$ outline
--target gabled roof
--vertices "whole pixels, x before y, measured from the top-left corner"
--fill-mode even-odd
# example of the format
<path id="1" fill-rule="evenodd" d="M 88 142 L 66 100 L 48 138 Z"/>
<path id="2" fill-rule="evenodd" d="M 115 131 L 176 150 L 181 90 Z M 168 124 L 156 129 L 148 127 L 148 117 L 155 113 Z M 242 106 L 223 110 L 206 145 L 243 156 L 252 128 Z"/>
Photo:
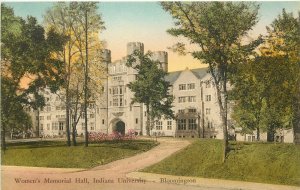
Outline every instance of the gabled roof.
<path id="1" fill-rule="evenodd" d="M 166 81 L 170 82 L 171 85 L 177 80 L 180 75 L 184 70 L 182 71 L 169 72 L 167 76 L 165 77 Z M 199 68 L 197 69 L 191 69 L 190 71 L 199 79 L 203 78 L 207 73 L 208 68 Z"/>
<path id="2" fill-rule="evenodd" d="M 173 84 L 177 79 L 178 78 L 182 71 L 174 71 L 176 72 L 171 72 L 166 75 L 165 78 L 166 81 L 170 82 L 170 84 Z"/>
<path id="3" fill-rule="evenodd" d="M 199 68 L 197 69 L 192 69 L 191 72 L 199 79 L 203 78 L 208 72 L 208 68 Z"/>

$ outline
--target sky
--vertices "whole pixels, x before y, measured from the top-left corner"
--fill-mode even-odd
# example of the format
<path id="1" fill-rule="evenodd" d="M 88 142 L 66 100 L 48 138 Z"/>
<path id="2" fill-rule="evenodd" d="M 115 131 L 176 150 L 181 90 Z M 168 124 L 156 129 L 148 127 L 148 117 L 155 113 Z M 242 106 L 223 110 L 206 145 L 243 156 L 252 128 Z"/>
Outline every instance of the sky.
<path id="1" fill-rule="evenodd" d="M 172 17 L 161 8 L 158 2 L 151 1 L 143 2 L 106 2 L 108 1 L 99 3 L 99 11 L 105 24 L 106 29 L 100 34 L 101 40 L 104 40 L 106 45 L 105 49 L 110 49 L 112 53 L 112 62 L 126 56 L 126 44 L 129 42 L 140 42 L 144 43 L 145 51 L 168 51 L 169 69 L 170 72 L 187 68 L 197 68 L 206 66 L 188 55 L 186 56 L 180 56 L 173 52 L 167 49 L 179 41 L 184 41 L 184 38 L 180 39 L 171 36 L 165 31 L 173 26 L 174 26 Z M 259 22 L 249 34 L 254 38 L 260 34 L 266 34 L 266 26 L 270 25 L 273 20 L 281 13 L 283 8 L 285 8 L 287 12 L 293 12 L 294 16 L 297 16 L 300 9 L 300 1 L 266 1 L 262 2 L 256 2 L 260 4 L 259 17 Z M 5 3 L 14 9 L 16 15 L 25 18 L 29 15 L 36 17 L 39 23 L 43 24 L 43 14 L 54 4 L 51 2 L 10 2 Z"/>

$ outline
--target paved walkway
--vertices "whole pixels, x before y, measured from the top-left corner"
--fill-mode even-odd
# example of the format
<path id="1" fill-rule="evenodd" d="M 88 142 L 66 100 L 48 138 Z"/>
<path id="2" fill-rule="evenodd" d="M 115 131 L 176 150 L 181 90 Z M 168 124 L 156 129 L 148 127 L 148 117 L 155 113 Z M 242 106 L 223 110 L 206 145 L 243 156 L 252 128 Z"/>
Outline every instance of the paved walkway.
<path id="1" fill-rule="evenodd" d="M 269 190 L 295 190 L 299 188 L 289 186 L 271 185 L 255 183 L 210 179 L 187 177 L 173 176 L 142 173 L 137 171 L 158 162 L 190 144 L 187 140 L 159 138 L 160 145 L 144 153 L 128 158 L 120 160 L 101 166 L 87 170 L 81 169 L 38 168 L 32 167 L 2 166 L 2 190 L 75 190 L 113 190 L 117 189 L 128 190 L 154 190 L 152 189 L 175 190 L 225 190 L 241 189 L 250 190 L 254 189 Z"/>

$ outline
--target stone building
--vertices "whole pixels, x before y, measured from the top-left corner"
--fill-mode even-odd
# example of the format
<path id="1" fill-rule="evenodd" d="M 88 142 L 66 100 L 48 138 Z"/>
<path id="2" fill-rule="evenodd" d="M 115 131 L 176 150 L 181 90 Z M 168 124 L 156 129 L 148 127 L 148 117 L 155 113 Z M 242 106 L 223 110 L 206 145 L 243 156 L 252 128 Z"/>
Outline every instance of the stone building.
<path id="1" fill-rule="evenodd" d="M 171 86 L 169 91 L 175 98 L 173 104 L 173 110 L 176 117 L 174 120 L 161 118 L 163 119 L 156 121 L 153 129 L 151 129 L 151 134 L 157 136 L 164 136 L 202 138 L 213 138 L 222 139 L 223 135 L 222 124 L 217 101 L 216 91 L 211 76 L 207 71 L 207 68 L 193 69 L 186 69 L 182 71 L 169 72 L 165 79 L 170 82 Z M 127 55 L 121 59 L 111 62 L 111 50 L 102 50 L 103 65 L 104 63 L 107 70 L 108 75 L 103 78 L 103 86 L 98 87 L 103 89 L 103 93 L 97 100 L 89 105 L 88 112 L 88 132 L 100 132 L 109 134 L 116 131 L 124 135 L 129 130 L 133 130 L 140 134 L 146 134 L 146 109 L 144 105 L 140 103 L 130 103 L 134 95 L 127 86 L 131 82 L 136 80 L 137 71 L 130 67 L 126 67 L 126 62 L 127 56 L 131 54 L 136 50 L 144 52 L 144 44 L 139 42 L 131 42 L 127 44 Z M 62 94 L 52 94 L 46 91 L 45 93 L 46 101 L 46 106 L 38 112 L 38 129 L 40 135 L 53 136 L 61 136 L 65 135 L 65 107 L 63 102 L 64 98 Z M 153 52 L 152 59 L 161 62 L 160 67 L 168 73 L 168 57 L 167 52 L 161 51 Z M 229 125 L 229 131 L 231 135 L 242 141 L 255 141 L 255 135 L 249 134 L 234 133 Z M 84 119 L 83 114 L 77 126 L 77 135 L 84 135 Z M 284 131 L 286 138 L 282 141 L 290 143 L 290 131 Z M 231 125 L 230 118 L 228 124 Z M 264 134 L 261 139 L 264 140 Z"/>
<path id="2" fill-rule="evenodd" d="M 169 72 L 166 79 L 171 85 L 170 92 L 175 98 L 173 105 L 173 109 L 176 116 L 175 120 L 162 119 L 155 122 L 155 126 L 151 131 L 151 135 L 164 136 L 189 137 L 201 137 L 222 138 L 222 134 L 220 118 L 218 112 L 218 107 L 216 103 L 216 96 L 210 76 L 207 72 L 207 68 L 189 70 L 188 67 L 185 71 Z M 108 66 L 108 83 L 106 82 L 104 91 L 106 95 L 107 105 L 100 108 L 102 111 L 99 116 L 101 119 L 100 126 L 100 131 L 110 133 L 117 130 L 121 133 L 126 133 L 129 129 L 133 129 L 140 134 L 146 134 L 146 110 L 144 105 L 139 103 L 131 104 L 131 100 L 134 95 L 126 85 L 135 80 L 137 71 L 132 68 L 126 66 L 126 57 L 110 63 L 110 51 L 105 49 L 102 56 L 106 58 Z M 153 52 L 152 59 L 161 62 L 160 67 L 167 72 L 168 66 L 168 56 L 166 52 L 160 51 Z M 139 42 L 133 42 L 127 44 L 127 55 L 132 54 L 136 49 L 144 53 L 144 45 Z"/>

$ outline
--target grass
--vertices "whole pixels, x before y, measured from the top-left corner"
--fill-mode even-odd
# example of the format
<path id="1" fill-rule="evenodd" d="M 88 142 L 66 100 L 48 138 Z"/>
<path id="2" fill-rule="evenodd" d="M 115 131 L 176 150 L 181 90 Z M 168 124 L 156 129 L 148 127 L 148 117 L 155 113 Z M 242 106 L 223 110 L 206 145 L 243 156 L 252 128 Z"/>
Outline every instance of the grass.
<path id="1" fill-rule="evenodd" d="M 252 143 L 232 142 L 230 144 L 231 150 L 225 163 L 222 163 L 222 141 L 209 139 L 203 140 L 194 140 L 193 143 L 186 148 L 159 163 L 144 169 L 145 172 L 174 175 L 225 179 L 267 183 L 290 185 L 300 186 L 300 146 L 291 144 Z"/>
<path id="2" fill-rule="evenodd" d="M 91 144 L 87 147 L 83 147 L 83 143 L 79 143 L 77 147 L 67 147 L 63 141 L 43 141 L 20 143 L 14 143 L 8 144 L 8 150 L 1 154 L 2 161 L 2 165 L 28 166 L 62 168 L 90 168 L 124 158 L 132 156 L 138 153 L 146 151 L 157 145 L 154 141 L 134 140 L 132 141 L 115 141 Z"/>

